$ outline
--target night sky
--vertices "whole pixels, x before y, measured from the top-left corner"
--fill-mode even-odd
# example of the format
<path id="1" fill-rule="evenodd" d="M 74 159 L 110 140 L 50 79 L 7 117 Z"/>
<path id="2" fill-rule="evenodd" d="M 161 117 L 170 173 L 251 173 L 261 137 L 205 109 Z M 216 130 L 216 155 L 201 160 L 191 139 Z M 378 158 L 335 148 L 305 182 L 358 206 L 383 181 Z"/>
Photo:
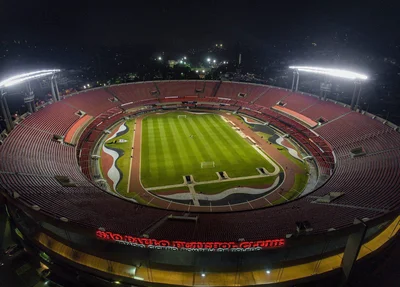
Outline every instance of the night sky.
<path id="1" fill-rule="evenodd" d="M 1 0 L 0 13 L 0 33 L 2 40 L 24 39 L 38 43 L 56 45 L 77 46 L 81 45 L 88 48 L 102 46 L 111 47 L 124 45 L 155 46 L 165 49 L 187 49 L 218 41 L 230 44 L 241 42 L 251 45 L 265 45 L 289 39 L 297 40 L 309 36 L 317 39 L 325 34 L 330 34 L 334 31 L 348 31 L 358 34 L 365 47 L 384 49 L 391 45 L 399 44 L 400 18 L 398 14 L 400 6 L 399 1 L 219 1 L 57 1 L 39 0 L 9 1 Z"/>

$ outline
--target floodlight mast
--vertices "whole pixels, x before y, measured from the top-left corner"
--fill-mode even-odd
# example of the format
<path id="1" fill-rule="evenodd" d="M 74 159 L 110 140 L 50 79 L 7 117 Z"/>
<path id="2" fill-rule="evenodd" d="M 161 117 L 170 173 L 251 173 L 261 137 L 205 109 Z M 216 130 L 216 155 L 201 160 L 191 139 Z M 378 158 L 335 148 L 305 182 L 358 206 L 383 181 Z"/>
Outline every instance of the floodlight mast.
<path id="1" fill-rule="evenodd" d="M 52 97 L 54 102 L 60 101 L 60 97 L 58 88 L 56 72 L 55 74 L 54 72 L 51 78 L 51 83 Z"/>
<path id="2" fill-rule="evenodd" d="M 35 112 L 36 108 L 34 104 L 34 94 L 30 86 L 30 81 L 34 79 L 39 79 L 39 78 L 52 75 L 53 76 L 51 80 L 52 84 L 56 73 L 61 72 L 57 68 L 52 70 L 43 70 L 22 74 L 15 76 L 9 78 L 0 82 L 0 106 L 1 112 L 6 124 L 6 129 L 8 133 L 14 128 L 14 123 L 12 120 L 10 111 L 7 103 L 6 96 L 6 88 L 19 84 L 26 83 L 26 91 L 24 94 L 24 102 L 31 113 Z M 58 94 L 58 89 L 56 81 L 55 83 L 57 90 L 57 96 Z M 57 98 L 52 97 L 54 101 L 57 101 Z"/>
<path id="3" fill-rule="evenodd" d="M 368 78 L 366 75 L 344 70 L 317 67 L 303 66 L 290 66 L 289 68 L 294 70 L 293 73 L 292 90 L 293 92 L 298 91 L 298 87 L 300 75 L 300 71 L 304 72 L 308 72 L 317 74 L 321 74 L 327 76 L 343 78 L 353 80 L 355 85 L 352 98 L 351 105 L 351 109 L 355 110 L 359 108 L 359 103 L 361 92 L 361 80 L 367 80 Z M 321 85 L 321 94 L 325 101 L 327 92 L 325 85 Z"/>
<path id="4" fill-rule="evenodd" d="M 0 88 L 0 106 L 2 115 L 6 125 L 6 129 L 8 133 L 9 132 L 12 130 L 13 126 L 13 124 L 8 107 L 6 100 L 5 95 L 6 94 L 3 89 Z"/>

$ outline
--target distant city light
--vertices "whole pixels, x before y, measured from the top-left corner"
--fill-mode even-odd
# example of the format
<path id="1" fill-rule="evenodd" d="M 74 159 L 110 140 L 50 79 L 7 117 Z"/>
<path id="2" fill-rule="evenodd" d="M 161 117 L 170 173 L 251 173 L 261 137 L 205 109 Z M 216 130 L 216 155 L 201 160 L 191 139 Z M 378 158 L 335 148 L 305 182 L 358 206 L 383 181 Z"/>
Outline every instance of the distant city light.
<path id="1" fill-rule="evenodd" d="M 180 60 L 180 64 L 184 63 L 182 62 L 184 61 Z"/>
<path id="2" fill-rule="evenodd" d="M 215 44 L 216 47 L 218 47 L 218 44 Z"/>
<path id="3" fill-rule="evenodd" d="M 158 56 L 158 60 L 162 60 L 162 59 L 161 55 L 159 58 Z"/>
<path id="4" fill-rule="evenodd" d="M 90 84 L 87 84 L 87 87 L 90 88 Z"/>
<path id="5" fill-rule="evenodd" d="M 186 60 L 187 59 L 185 55 L 184 57 L 182 58 Z"/>
<path id="6" fill-rule="evenodd" d="M 184 62 L 182 63 L 186 64 L 186 62 Z"/>
<path id="7" fill-rule="evenodd" d="M 0 82 L 0 88 L 3 87 L 7 87 L 11 86 L 27 81 L 35 79 L 42 77 L 47 76 L 60 71 L 59 69 L 56 69 L 52 70 L 43 70 L 22 74 L 15 76 L 9 78 Z"/>
<path id="8" fill-rule="evenodd" d="M 224 44 L 220 44 L 220 47 L 224 46 L 222 45 Z"/>
<path id="9" fill-rule="evenodd" d="M 84 89 L 88 88 L 85 86 L 87 85 L 82 86 L 84 87 Z"/>
<path id="10" fill-rule="evenodd" d="M 210 62 L 212 60 L 209 58 L 207 58 L 207 62 Z"/>
<path id="11" fill-rule="evenodd" d="M 197 73 L 200 71 L 196 70 L 196 74 Z"/>
<path id="12" fill-rule="evenodd" d="M 337 77 L 349 79 L 354 79 L 352 80 L 358 79 L 365 80 L 369 78 L 365 75 L 345 70 L 337 69 L 333 69 L 317 67 L 301 66 L 290 66 L 289 69 L 294 69 L 300 71 L 327 75 L 335 77 Z"/>
<path id="13" fill-rule="evenodd" d="M 205 73 L 205 70 L 202 70 L 202 73 Z"/>
<path id="14" fill-rule="evenodd" d="M 216 63 L 216 60 L 214 58 L 213 63 Z"/>

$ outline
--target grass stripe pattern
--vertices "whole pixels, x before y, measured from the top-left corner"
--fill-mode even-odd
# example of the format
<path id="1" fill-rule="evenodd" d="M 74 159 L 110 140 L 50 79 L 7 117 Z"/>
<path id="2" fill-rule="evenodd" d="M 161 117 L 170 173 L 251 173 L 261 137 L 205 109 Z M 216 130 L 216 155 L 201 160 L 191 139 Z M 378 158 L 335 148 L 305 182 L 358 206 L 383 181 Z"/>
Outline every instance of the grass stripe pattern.
<path id="1" fill-rule="evenodd" d="M 144 118 L 142 122 L 141 167 L 141 180 L 144 187 L 152 187 L 179 184 L 183 184 L 183 176 L 192 174 L 196 182 L 208 181 L 218 179 L 216 172 L 225 171 L 230 178 L 254 175 L 258 175 L 256 167 L 263 167 L 269 170 L 273 170 L 272 165 L 256 152 L 246 140 L 242 138 L 239 134 L 218 115 L 214 114 L 193 114 L 181 112 L 173 112 L 164 114 L 153 114 Z M 213 162 L 214 164 L 202 168 L 202 162 Z M 180 115 L 186 115 L 186 117 L 177 117 Z"/>

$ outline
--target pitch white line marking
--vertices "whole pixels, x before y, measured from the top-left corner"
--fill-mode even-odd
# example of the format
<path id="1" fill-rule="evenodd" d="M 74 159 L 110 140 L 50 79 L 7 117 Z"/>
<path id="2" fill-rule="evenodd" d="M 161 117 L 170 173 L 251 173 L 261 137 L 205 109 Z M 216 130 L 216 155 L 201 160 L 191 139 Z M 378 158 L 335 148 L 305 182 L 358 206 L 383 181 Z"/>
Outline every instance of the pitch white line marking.
<path id="1" fill-rule="evenodd" d="M 128 194 L 130 190 L 131 170 L 132 172 L 133 159 L 134 161 L 133 157 L 134 147 L 135 136 L 136 124 L 136 119 L 135 122 L 133 129 L 133 134 L 131 150 L 130 164 L 128 177 L 127 192 Z"/>

